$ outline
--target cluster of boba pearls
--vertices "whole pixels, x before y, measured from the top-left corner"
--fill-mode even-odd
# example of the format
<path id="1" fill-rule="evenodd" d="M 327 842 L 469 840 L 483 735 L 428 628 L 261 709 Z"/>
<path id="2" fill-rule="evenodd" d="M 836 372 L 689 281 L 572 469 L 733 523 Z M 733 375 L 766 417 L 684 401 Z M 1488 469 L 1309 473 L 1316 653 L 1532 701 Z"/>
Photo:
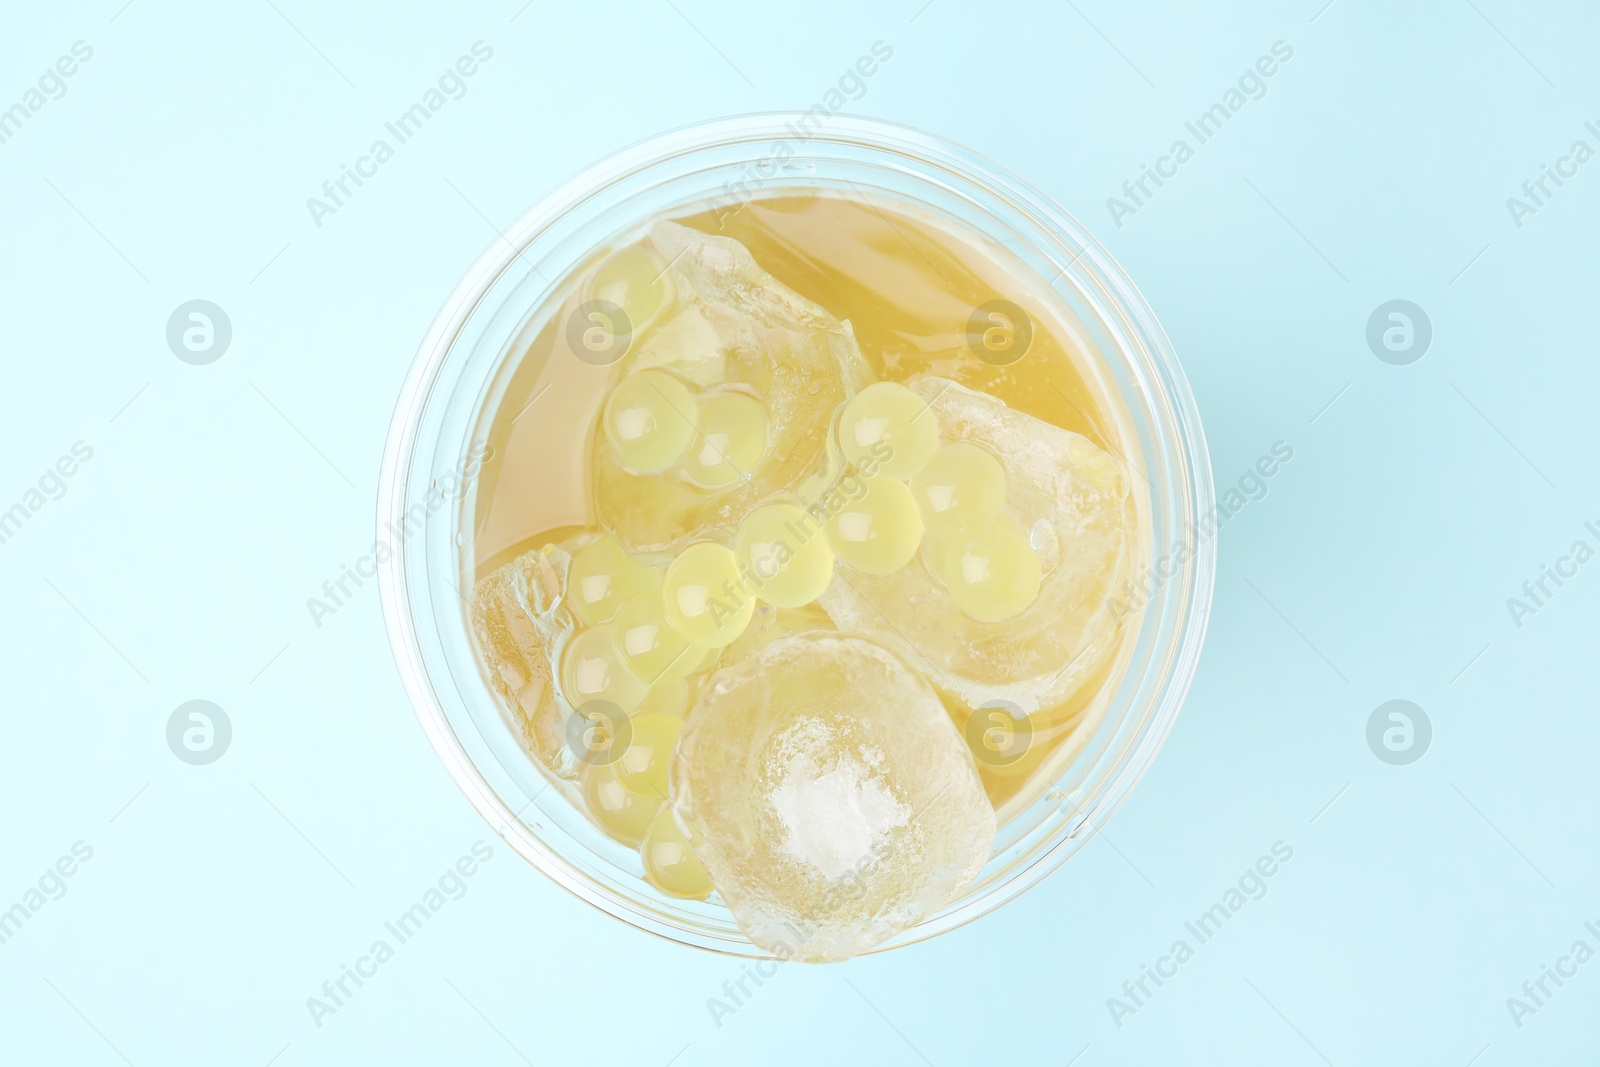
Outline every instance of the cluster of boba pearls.
<path id="1" fill-rule="evenodd" d="M 838 441 L 845 458 L 859 474 L 848 493 L 836 488 L 810 509 L 775 499 L 746 514 L 729 545 L 708 539 L 687 546 L 667 568 L 662 589 L 666 622 L 688 643 L 713 649 L 727 646 L 747 628 L 758 600 L 779 608 L 798 608 L 817 600 L 831 583 L 837 561 L 867 575 L 886 576 L 909 564 L 927 539 L 930 564 L 959 608 L 978 621 L 998 622 L 1022 612 L 1038 593 L 1042 568 L 1026 531 L 1006 510 L 1006 476 L 1001 461 L 983 447 L 966 441 L 942 441 L 933 415 L 926 402 L 901 384 L 884 381 L 867 387 L 845 406 L 838 421 Z M 618 393 L 644 375 L 669 376 L 648 370 L 618 385 Z"/>
<path id="2" fill-rule="evenodd" d="M 709 649 L 685 641 L 665 620 L 661 571 L 630 557 L 614 539 L 607 536 L 589 542 L 573 554 L 566 597 L 579 626 L 559 652 L 559 683 L 569 702 L 582 714 L 601 708 L 627 716 L 626 731 L 599 715 L 585 715 L 597 728 L 612 731 L 604 744 L 588 752 L 580 786 L 591 815 L 608 834 L 623 844 L 638 848 L 647 878 L 660 890 L 674 896 L 700 900 L 710 894 L 710 882 L 665 803 L 668 765 L 689 704 L 689 677 L 708 666 Z"/>
<path id="3" fill-rule="evenodd" d="M 798 608 L 817 600 L 831 583 L 837 562 L 868 575 L 885 576 L 909 564 L 929 537 L 930 560 L 958 606 L 980 621 L 999 621 L 1021 612 L 1039 591 L 1039 560 L 1021 526 L 1004 511 L 1007 478 L 997 457 L 969 442 L 942 442 L 929 406 L 904 386 L 884 381 L 867 387 L 843 408 L 838 423 L 839 446 L 854 470 L 848 491 L 838 487 L 812 508 L 774 499 L 752 510 L 738 525 L 730 544 L 704 539 L 684 547 L 662 575 L 661 608 L 667 627 L 691 646 L 718 650 L 738 638 L 749 625 L 758 601 L 780 608 Z M 669 471 L 687 444 L 686 440 L 655 441 L 646 432 L 615 433 L 614 425 L 661 427 L 672 414 L 695 404 L 686 387 L 663 371 L 642 371 L 619 384 L 606 405 L 606 431 L 622 463 L 635 470 Z M 677 422 L 690 437 L 699 431 L 686 418 Z"/>
<path id="4" fill-rule="evenodd" d="M 721 489 L 736 483 L 760 462 L 767 443 L 767 413 L 760 401 L 737 391 L 717 391 L 696 396 L 681 380 L 661 370 L 641 370 L 622 380 L 608 398 L 603 415 L 603 432 L 619 464 L 638 475 L 656 475 L 679 470 L 691 483 L 706 489 Z"/>
<path id="5" fill-rule="evenodd" d="M 747 630 L 759 601 L 777 608 L 803 608 L 826 592 L 839 562 L 863 574 L 885 576 L 909 564 L 927 540 L 927 559 L 959 608 L 978 621 L 999 622 L 1027 608 L 1039 591 L 1041 565 L 1024 528 L 1005 511 L 1006 474 L 995 455 L 968 441 L 942 441 L 932 412 L 924 401 L 899 383 L 870 385 L 844 406 L 838 421 L 839 448 L 854 469 L 852 489 L 810 509 L 782 500 L 769 501 L 744 516 L 729 543 L 702 539 L 683 548 L 663 571 L 633 558 L 609 535 L 586 543 L 573 555 L 567 596 L 579 628 L 560 652 L 559 680 L 568 701 L 580 711 L 597 701 L 628 716 L 627 744 L 610 761 L 586 766 L 581 786 L 592 815 L 613 839 L 639 848 L 647 878 L 668 894 L 698 900 L 712 889 L 665 801 L 670 760 L 689 705 L 690 677 L 713 666 L 717 653 Z M 602 428 L 619 462 L 636 473 L 686 477 L 707 489 L 730 484 L 759 459 L 766 442 L 765 412 L 759 401 L 739 392 L 696 394 L 666 371 L 641 370 L 622 380 L 606 401 Z"/>
<path id="6" fill-rule="evenodd" d="M 996 622 L 1016 616 L 1032 602 L 1039 590 L 1042 567 L 1025 529 L 1004 510 L 1007 491 L 1005 469 L 997 457 L 979 445 L 964 441 L 942 441 L 930 404 L 902 385 L 885 381 L 866 388 L 847 404 L 839 420 L 839 444 L 846 458 L 866 475 L 863 498 L 845 505 L 829 519 L 830 540 L 839 556 L 859 571 L 883 576 L 908 563 L 926 537 L 930 567 L 961 611 L 981 622 Z"/>
<path id="7" fill-rule="evenodd" d="M 720 489 L 733 484 L 759 463 L 767 444 L 767 414 L 760 402 L 742 392 L 722 390 L 698 395 L 671 373 L 645 369 L 629 375 L 610 393 L 602 418 L 602 430 L 619 463 L 638 476 L 679 472 L 691 482 L 705 489 Z M 658 318 L 672 298 L 671 283 L 659 258 L 644 248 L 632 246 L 612 254 L 596 270 L 588 285 L 587 296 L 622 313 L 622 323 L 606 322 L 601 341 L 610 342 L 608 331 L 622 326 L 629 342 Z"/>

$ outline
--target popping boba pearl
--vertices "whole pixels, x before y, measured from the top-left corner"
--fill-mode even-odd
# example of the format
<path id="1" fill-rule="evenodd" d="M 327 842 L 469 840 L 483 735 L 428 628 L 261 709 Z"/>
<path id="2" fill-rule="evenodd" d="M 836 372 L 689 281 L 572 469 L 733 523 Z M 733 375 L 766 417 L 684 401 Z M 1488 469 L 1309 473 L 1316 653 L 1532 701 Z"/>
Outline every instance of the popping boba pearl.
<path id="1" fill-rule="evenodd" d="M 884 576 L 900 569 L 915 555 L 922 538 L 923 526 L 912 491 L 903 483 L 884 476 L 860 479 L 866 490 L 859 500 L 849 501 L 827 521 L 827 535 L 834 554 L 855 569 L 876 576 Z"/>
<path id="2" fill-rule="evenodd" d="M 723 488 L 747 476 L 759 463 L 766 448 L 768 427 L 766 410 L 760 402 L 744 394 L 733 392 L 720 392 L 705 398 L 699 405 L 698 425 L 699 435 L 684 457 L 683 468 L 693 482 L 705 488 Z"/>
<path id="3" fill-rule="evenodd" d="M 630 720 L 631 736 L 627 747 L 613 764 L 617 779 L 631 791 L 660 799 L 665 797 L 668 785 L 668 773 L 674 746 L 683 727 L 683 719 L 663 714 L 634 715 Z"/>
<path id="4" fill-rule="evenodd" d="M 606 301 L 620 307 L 627 316 L 630 332 L 636 334 L 651 322 L 672 298 L 672 284 L 665 276 L 664 266 L 653 253 L 642 247 L 632 246 L 618 250 L 600 264 L 589 282 L 589 299 Z"/>
<path id="5" fill-rule="evenodd" d="M 814 518 L 798 506 L 776 502 L 757 508 L 743 519 L 736 536 L 735 551 L 740 569 L 754 578 L 758 598 L 779 608 L 799 608 L 817 599 L 831 583 L 835 555 Z"/>
<path id="6" fill-rule="evenodd" d="M 617 778 L 612 765 L 590 764 L 581 772 L 581 788 L 588 810 L 608 836 L 626 845 L 638 848 L 650 823 L 664 803 L 660 797 L 638 794 L 626 788 Z"/>
<path id="7" fill-rule="evenodd" d="M 939 443 L 938 424 L 928 404 L 905 386 L 891 382 L 880 382 L 869 386 L 848 402 L 840 418 L 838 433 L 840 447 L 848 461 L 861 470 L 873 469 L 891 478 L 904 480 L 916 473 L 932 455 Z"/>
<path id="8" fill-rule="evenodd" d="M 945 550 L 941 575 L 951 597 L 963 612 L 980 622 L 996 622 L 1016 616 L 1033 601 L 1039 591 L 1042 567 L 1026 532 L 1015 519 L 1003 514 L 991 520 L 964 528 L 952 536 Z"/>
<path id="9" fill-rule="evenodd" d="M 664 681 L 683 678 L 694 671 L 705 657 L 706 649 L 690 643 L 668 624 L 662 595 L 655 592 L 632 599 L 620 609 L 612 623 L 619 653 L 631 671 L 648 684 L 654 685 Z"/>
<path id="10" fill-rule="evenodd" d="M 694 854 L 676 821 L 670 804 L 663 804 L 649 824 L 640 847 L 640 855 L 648 880 L 663 892 L 676 897 L 699 900 L 709 896 L 712 886 L 703 866 Z"/>
<path id="11" fill-rule="evenodd" d="M 664 372 L 645 369 L 625 378 L 615 388 L 606 402 L 602 422 L 605 436 L 622 466 L 637 474 L 658 474 L 677 462 L 696 436 L 696 401 L 683 382 Z"/>
<path id="12" fill-rule="evenodd" d="M 965 526 L 989 520 L 999 513 L 1005 501 L 1006 483 L 1004 468 L 994 455 L 982 447 L 966 442 L 954 442 L 940 447 L 924 467 L 913 476 L 910 485 L 925 525 L 931 535 L 949 535 Z"/>
<path id="13" fill-rule="evenodd" d="M 561 656 L 561 684 L 568 703 L 581 711 L 585 705 L 593 701 L 605 702 L 625 714 L 634 710 L 645 697 L 649 687 L 626 667 L 615 644 L 611 627 L 604 626 L 579 633 L 568 642 Z"/>
<path id="14" fill-rule="evenodd" d="M 754 600 L 743 587 L 735 553 L 721 544 L 700 542 L 685 549 L 670 565 L 664 578 L 663 595 L 666 620 L 679 634 L 692 643 L 708 648 L 721 648 L 735 640 L 748 626 L 754 610 Z"/>
<path id="15" fill-rule="evenodd" d="M 631 558 L 614 538 L 607 536 L 586 544 L 574 554 L 570 568 L 568 597 L 572 607 L 585 624 L 593 626 L 611 620 L 622 605 L 632 598 L 657 594 L 661 586 L 662 572 Z"/>

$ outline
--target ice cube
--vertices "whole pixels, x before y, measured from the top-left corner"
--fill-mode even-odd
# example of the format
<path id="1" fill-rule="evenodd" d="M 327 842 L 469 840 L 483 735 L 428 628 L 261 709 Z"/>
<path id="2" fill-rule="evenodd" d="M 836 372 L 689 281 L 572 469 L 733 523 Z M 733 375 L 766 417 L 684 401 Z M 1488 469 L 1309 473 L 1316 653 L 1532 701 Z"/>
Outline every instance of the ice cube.
<path id="1" fill-rule="evenodd" d="M 932 407 L 943 441 L 973 441 L 1001 459 L 1007 479 L 1006 510 L 1026 531 L 1044 569 L 1037 596 L 1022 612 L 998 622 L 981 622 L 962 612 L 935 573 L 943 540 L 927 537 L 918 559 L 885 577 L 842 569 L 820 602 L 840 629 L 865 632 L 929 675 L 934 684 L 957 695 L 971 708 L 1002 700 L 1029 714 L 1058 706 L 1098 670 L 1115 647 L 1118 622 L 1111 595 L 1127 574 L 1136 531 L 1134 506 L 1123 464 L 1080 435 L 1008 408 L 1003 402 L 940 377 L 925 376 L 908 384 Z"/>
<path id="2" fill-rule="evenodd" d="M 470 602 L 472 629 L 489 682 L 513 717 L 525 746 L 547 767 L 566 778 L 580 770 L 567 743 L 567 717 L 570 713 L 554 679 L 550 653 L 574 628 L 562 594 L 571 561 L 566 550 L 545 549 L 526 552 L 476 582 Z"/>
<path id="3" fill-rule="evenodd" d="M 679 824 L 741 928 L 755 944 L 778 955 L 818 962 L 844 960 L 883 942 L 946 905 L 970 882 L 988 858 L 997 824 L 969 751 L 933 689 L 896 654 L 861 636 L 810 630 L 777 638 L 716 673 L 689 716 L 671 769 L 670 798 Z"/>
<path id="4" fill-rule="evenodd" d="M 633 551 L 661 551 L 711 527 L 735 525 L 743 515 L 777 492 L 792 491 L 805 498 L 827 456 L 831 413 L 871 379 L 850 327 L 793 292 L 760 268 L 744 246 L 732 238 L 707 234 L 663 220 L 653 227 L 647 240 L 673 282 L 674 300 L 652 327 L 637 338 L 619 367 L 623 378 L 644 369 L 662 369 L 702 389 L 733 389 L 754 397 L 766 408 L 766 444 L 759 460 L 737 474 L 730 484 L 712 489 L 696 485 L 682 472 L 642 476 L 620 466 L 603 436 L 597 435 L 592 467 L 598 521 Z"/>

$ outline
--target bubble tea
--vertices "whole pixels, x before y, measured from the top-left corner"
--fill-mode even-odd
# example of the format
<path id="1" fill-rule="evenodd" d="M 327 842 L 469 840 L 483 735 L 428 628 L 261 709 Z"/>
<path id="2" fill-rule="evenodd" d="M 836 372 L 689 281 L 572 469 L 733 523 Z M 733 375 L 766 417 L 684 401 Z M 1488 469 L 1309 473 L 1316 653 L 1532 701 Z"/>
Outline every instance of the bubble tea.
<path id="1" fill-rule="evenodd" d="M 486 678 L 519 725 L 528 752 L 603 833 L 638 854 L 637 873 L 666 895 L 721 902 L 757 946 L 796 959 L 841 960 L 879 944 L 955 899 L 987 862 L 999 827 L 1038 797 L 1086 742 L 1127 659 L 1136 613 L 1123 594 L 1141 547 L 1141 485 L 1117 392 L 1051 287 L 998 244 L 886 199 L 808 190 L 654 220 L 597 254 L 565 282 L 558 307 L 523 332 L 521 356 L 481 430 L 495 457 L 480 474 L 474 519 L 473 630 Z"/>

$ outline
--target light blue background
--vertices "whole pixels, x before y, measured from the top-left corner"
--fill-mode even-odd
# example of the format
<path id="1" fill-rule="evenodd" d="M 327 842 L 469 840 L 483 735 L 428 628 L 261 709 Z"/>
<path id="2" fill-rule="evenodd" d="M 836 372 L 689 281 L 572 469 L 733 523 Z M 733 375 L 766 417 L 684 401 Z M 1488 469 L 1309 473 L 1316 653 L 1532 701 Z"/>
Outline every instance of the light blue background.
<path id="1" fill-rule="evenodd" d="M 1590 164 L 1519 230 L 1504 202 L 1600 118 L 1593 8 L 1501 0 L 1189 4 L 905 2 L 756 5 L 724 0 L 345 4 L 101 2 L 8 7 L 0 47 L 0 108 L 81 39 L 95 55 L 0 152 L 0 302 L 5 336 L 0 511 L 81 439 L 95 454 L 1 550 L 4 692 L 2 909 L 81 839 L 95 854 L 0 952 L 0 1062 L 21 1064 L 678 1063 L 1486 1065 L 1576 1062 L 1600 1047 L 1600 963 L 1591 963 L 1518 1029 L 1505 1002 L 1600 919 L 1595 644 L 1600 563 L 1590 564 L 1519 630 L 1504 602 L 1597 521 L 1594 325 L 1600 162 Z M 1033 181 L 1097 232 L 1141 287 L 1173 339 L 1198 397 L 1221 487 L 1282 439 L 1296 454 L 1222 534 L 1215 614 L 1193 692 L 1164 752 L 1110 830 L 1039 888 L 980 922 L 926 944 L 832 968 L 786 967 L 719 1028 L 706 1007 L 741 965 L 650 938 L 577 902 L 499 844 L 442 770 L 398 685 L 372 585 L 317 629 L 304 601 L 371 544 L 377 465 L 398 386 L 435 309 L 482 247 L 554 184 L 604 154 L 664 129 L 725 113 L 809 106 L 880 38 L 895 51 L 853 110 L 928 128 L 981 151 Z M 495 57 L 343 210 L 314 227 L 304 202 L 480 38 Z M 495 856 L 434 920 L 319 1030 L 304 1003 L 482 837 Z M 1114 227 L 1105 202 L 1280 39 L 1295 56 L 1137 215 Z M 1279 839 L 1295 858 L 1120 1030 L 1106 1004 Z M 1393 768 L 1368 751 L 1364 725 L 1377 704 L 1400 696 L 1426 708 L 1436 736 L 1420 763 Z M 217 701 L 233 719 L 233 747 L 211 767 L 185 766 L 165 746 L 167 716 L 194 697 Z M 233 320 L 233 347 L 210 367 L 180 363 L 163 340 L 168 314 L 192 297 L 217 301 Z M 1435 340 L 1414 366 L 1382 364 L 1363 340 L 1368 314 L 1393 297 L 1425 307 Z"/>

